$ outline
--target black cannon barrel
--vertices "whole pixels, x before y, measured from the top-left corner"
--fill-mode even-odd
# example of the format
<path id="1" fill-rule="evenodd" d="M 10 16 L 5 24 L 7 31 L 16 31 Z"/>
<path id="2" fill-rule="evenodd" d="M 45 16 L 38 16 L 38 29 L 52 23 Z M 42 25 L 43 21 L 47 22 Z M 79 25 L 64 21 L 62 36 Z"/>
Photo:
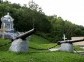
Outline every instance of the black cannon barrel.
<path id="1" fill-rule="evenodd" d="M 14 39 L 13 40 L 21 38 L 23 40 L 25 40 L 28 36 L 32 35 L 35 31 L 34 27 L 33 29 L 30 30 L 18 36 Z"/>
<path id="2" fill-rule="evenodd" d="M 79 39 L 81 40 L 70 40 L 60 41 L 59 40 L 57 44 L 59 45 L 63 43 L 71 43 L 72 45 L 72 43 L 84 41 L 84 39 Z"/>

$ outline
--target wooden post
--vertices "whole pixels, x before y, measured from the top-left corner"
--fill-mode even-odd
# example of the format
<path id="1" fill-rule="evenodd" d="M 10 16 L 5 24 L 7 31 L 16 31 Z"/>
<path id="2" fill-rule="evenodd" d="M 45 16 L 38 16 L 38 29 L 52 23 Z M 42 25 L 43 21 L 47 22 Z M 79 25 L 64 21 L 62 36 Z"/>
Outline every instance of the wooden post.
<path id="1" fill-rule="evenodd" d="M 2 23 L 2 31 L 3 35 L 2 33 L 2 37 L 4 40 L 5 28 L 5 23 Z"/>

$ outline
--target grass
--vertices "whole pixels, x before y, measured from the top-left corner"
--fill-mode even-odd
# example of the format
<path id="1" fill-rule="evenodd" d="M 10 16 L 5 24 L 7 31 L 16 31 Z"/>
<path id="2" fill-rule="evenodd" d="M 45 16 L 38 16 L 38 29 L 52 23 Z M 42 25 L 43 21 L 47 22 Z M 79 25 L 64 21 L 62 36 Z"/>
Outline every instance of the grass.
<path id="1" fill-rule="evenodd" d="M 48 40 L 44 39 L 41 37 L 35 35 L 34 34 L 30 40 L 29 45 L 29 46 L 37 48 L 45 48 L 46 49 L 51 47 L 57 45 L 56 43 L 50 43 Z"/>
<path id="2" fill-rule="evenodd" d="M 5 51 L 8 50 L 8 47 L 10 46 L 10 44 L 8 44 L 11 41 L 7 39 L 0 39 L 0 51 Z M 7 44 L 7 45 L 6 45 Z"/>
<path id="3" fill-rule="evenodd" d="M 29 51 L 29 53 L 25 53 L 24 55 L 24 53 L 20 54 L 17 54 L 9 52 L 0 52 L 0 61 L 3 62 L 84 62 L 84 56 L 83 56 L 76 54 L 64 52 L 40 52 L 38 53 L 39 52 L 34 53 L 30 53 Z"/>
<path id="4" fill-rule="evenodd" d="M 63 52 L 55 52 L 45 51 L 41 51 L 33 50 L 32 48 L 32 52 L 30 48 L 29 51 L 30 52 L 24 53 L 17 53 L 9 52 L 8 49 L 10 45 L 6 46 L 5 46 L 1 48 L 0 49 L 0 62 L 84 62 L 84 56 L 82 55 L 77 54 L 73 53 Z M 48 48 L 57 44 L 50 43 L 48 40 L 47 40 L 35 35 L 33 35 L 30 40 L 29 43 L 31 47 L 40 48 L 40 47 L 43 48 Z M 6 40 L 0 39 L 0 45 L 4 44 L 10 41 L 8 40 Z"/>
<path id="5" fill-rule="evenodd" d="M 78 51 L 84 51 L 84 49 L 80 48 L 80 46 L 76 46 L 78 45 L 74 46 L 74 50 L 75 49 Z"/>

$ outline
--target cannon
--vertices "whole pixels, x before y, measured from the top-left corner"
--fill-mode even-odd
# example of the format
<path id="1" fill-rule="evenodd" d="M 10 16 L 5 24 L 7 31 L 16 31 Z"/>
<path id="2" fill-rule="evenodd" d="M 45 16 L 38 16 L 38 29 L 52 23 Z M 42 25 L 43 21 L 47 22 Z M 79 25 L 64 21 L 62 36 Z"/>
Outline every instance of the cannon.
<path id="1" fill-rule="evenodd" d="M 13 39 L 11 40 L 13 41 L 20 38 L 20 39 L 25 40 L 26 40 L 27 37 L 31 35 L 35 32 L 35 29 L 34 28 L 20 35 Z"/>
<path id="2" fill-rule="evenodd" d="M 68 43 L 72 44 L 72 43 L 84 41 L 84 39 L 79 39 L 81 40 L 71 40 L 59 41 L 56 43 L 59 45 L 63 43 Z"/>
<path id="3" fill-rule="evenodd" d="M 74 48 L 73 47 L 73 43 L 78 42 L 84 41 L 84 39 L 79 39 L 81 40 L 70 40 L 60 41 L 59 40 L 57 44 L 62 46 L 58 49 L 61 51 L 64 51 L 73 52 Z"/>
<path id="4" fill-rule="evenodd" d="M 34 27 L 33 29 L 30 30 L 18 36 L 13 39 L 12 38 L 12 43 L 9 49 L 9 51 L 18 52 L 27 52 L 28 50 L 28 44 L 26 38 L 33 34 L 35 31 Z M 29 39 L 29 38 L 28 37 L 28 39 Z"/>

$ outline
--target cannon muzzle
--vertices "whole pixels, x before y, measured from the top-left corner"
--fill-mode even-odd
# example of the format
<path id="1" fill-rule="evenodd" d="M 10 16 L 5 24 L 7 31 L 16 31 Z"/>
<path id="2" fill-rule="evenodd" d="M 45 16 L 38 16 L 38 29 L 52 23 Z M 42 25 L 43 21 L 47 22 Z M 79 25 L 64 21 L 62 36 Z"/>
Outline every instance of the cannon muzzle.
<path id="1" fill-rule="evenodd" d="M 35 31 L 34 27 L 33 29 L 30 30 L 18 36 L 14 39 L 13 40 L 18 39 L 21 38 L 19 39 L 25 40 L 28 36 L 32 35 Z"/>
<path id="2" fill-rule="evenodd" d="M 71 43 L 72 45 L 72 43 L 84 41 L 84 39 L 79 39 L 81 40 L 70 40 L 60 41 L 59 40 L 57 44 L 59 45 L 63 43 Z"/>

